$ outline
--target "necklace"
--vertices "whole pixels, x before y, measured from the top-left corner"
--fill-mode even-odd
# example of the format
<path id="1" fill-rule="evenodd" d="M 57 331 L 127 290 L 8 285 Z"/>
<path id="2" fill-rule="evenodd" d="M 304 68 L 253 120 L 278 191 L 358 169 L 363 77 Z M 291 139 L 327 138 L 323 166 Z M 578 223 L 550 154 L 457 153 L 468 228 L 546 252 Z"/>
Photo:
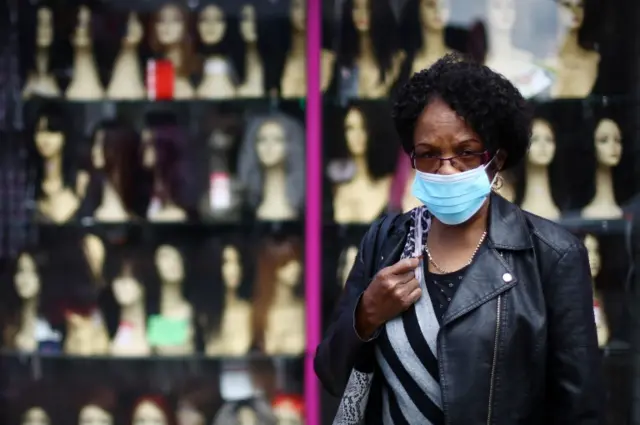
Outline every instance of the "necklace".
<path id="1" fill-rule="evenodd" d="M 425 243 L 424 251 L 426 252 L 429 261 L 439 273 L 444 274 L 452 273 L 444 269 L 439 266 L 434 260 L 428 248 L 428 245 Z M 472 262 L 474 258 L 485 239 L 488 231 L 484 231 L 478 243 L 470 257 L 469 261 L 461 269 L 468 267 Z"/>

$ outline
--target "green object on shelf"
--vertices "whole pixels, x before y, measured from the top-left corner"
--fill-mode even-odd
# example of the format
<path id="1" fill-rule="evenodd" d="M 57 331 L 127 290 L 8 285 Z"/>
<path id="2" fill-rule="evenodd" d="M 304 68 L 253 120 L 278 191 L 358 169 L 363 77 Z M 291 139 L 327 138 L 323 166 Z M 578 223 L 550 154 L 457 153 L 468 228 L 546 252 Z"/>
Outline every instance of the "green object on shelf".
<path id="1" fill-rule="evenodd" d="M 166 318 L 160 315 L 153 315 L 149 317 L 147 333 L 147 339 L 152 346 L 175 346 L 187 343 L 189 328 L 189 321 L 186 319 L 174 319 Z"/>
<path id="2" fill-rule="evenodd" d="M 304 111 L 306 107 L 306 102 L 305 98 L 300 98 L 299 103 L 299 105 L 300 109 Z"/>

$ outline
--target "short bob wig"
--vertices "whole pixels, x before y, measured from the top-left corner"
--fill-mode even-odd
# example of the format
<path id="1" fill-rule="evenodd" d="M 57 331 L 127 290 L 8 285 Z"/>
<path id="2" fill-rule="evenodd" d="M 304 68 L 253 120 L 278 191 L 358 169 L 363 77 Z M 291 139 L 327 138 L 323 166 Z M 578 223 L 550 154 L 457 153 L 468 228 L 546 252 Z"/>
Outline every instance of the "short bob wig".
<path id="1" fill-rule="evenodd" d="M 450 106 L 479 136 L 488 151 L 493 155 L 499 150 L 507 154 L 502 170 L 508 169 L 519 163 L 526 154 L 530 141 L 532 117 L 530 108 L 520 92 L 505 78 L 487 67 L 466 59 L 455 53 L 451 53 L 442 58 L 429 68 L 414 74 L 408 82 L 399 91 L 393 106 L 392 114 L 404 151 L 409 154 L 413 151 L 415 124 L 425 107 L 435 98 L 440 98 Z"/>

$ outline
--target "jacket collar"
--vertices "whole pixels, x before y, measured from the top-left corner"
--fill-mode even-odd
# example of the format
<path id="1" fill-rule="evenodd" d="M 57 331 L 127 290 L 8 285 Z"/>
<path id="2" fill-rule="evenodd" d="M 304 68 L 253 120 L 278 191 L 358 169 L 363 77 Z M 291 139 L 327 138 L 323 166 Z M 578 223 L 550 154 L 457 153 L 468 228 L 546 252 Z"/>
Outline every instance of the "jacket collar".
<path id="1" fill-rule="evenodd" d="M 492 192 L 490 198 L 488 234 L 488 238 L 491 246 L 498 249 L 509 250 L 525 250 L 533 247 L 528 226 L 523 211 L 517 206 L 511 203 L 499 195 Z M 391 234 L 405 235 L 408 233 L 411 219 L 411 211 L 399 216 L 395 221 L 390 231 Z"/>

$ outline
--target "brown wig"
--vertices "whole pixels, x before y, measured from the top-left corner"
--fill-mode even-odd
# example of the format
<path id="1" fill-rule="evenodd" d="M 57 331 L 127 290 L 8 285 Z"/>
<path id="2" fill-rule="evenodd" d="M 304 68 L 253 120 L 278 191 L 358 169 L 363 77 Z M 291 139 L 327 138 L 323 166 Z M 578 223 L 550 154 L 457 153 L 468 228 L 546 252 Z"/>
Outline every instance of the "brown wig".
<path id="1" fill-rule="evenodd" d="M 153 54 L 156 58 L 160 58 L 164 57 L 164 48 L 157 37 L 155 27 L 160 17 L 162 10 L 166 7 L 176 7 L 180 12 L 184 26 L 184 35 L 180 43 L 181 59 L 181 65 L 179 69 L 176 69 L 176 75 L 187 77 L 191 76 L 197 67 L 196 57 L 194 54 L 194 41 L 192 19 L 188 9 L 182 1 L 174 0 L 164 0 L 159 6 L 156 11 L 152 14 L 146 33 L 148 36 L 148 44 Z"/>
<path id="2" fill-rule="evenodd" d="M 264 335 L 267 323 L 268 313 L 274 297 L 278 278 L 278 271 L 292 261 L 302 262 L 302 253 L 300 241 L 296 238 L 288 238 L 282 240 L 268 239 L 263 242 L 259 249 L 254 290 L 254 302 L 253 325 L 255 340 L 255 347 L 260 350 L 263 350 L 264 342 Z"/>

